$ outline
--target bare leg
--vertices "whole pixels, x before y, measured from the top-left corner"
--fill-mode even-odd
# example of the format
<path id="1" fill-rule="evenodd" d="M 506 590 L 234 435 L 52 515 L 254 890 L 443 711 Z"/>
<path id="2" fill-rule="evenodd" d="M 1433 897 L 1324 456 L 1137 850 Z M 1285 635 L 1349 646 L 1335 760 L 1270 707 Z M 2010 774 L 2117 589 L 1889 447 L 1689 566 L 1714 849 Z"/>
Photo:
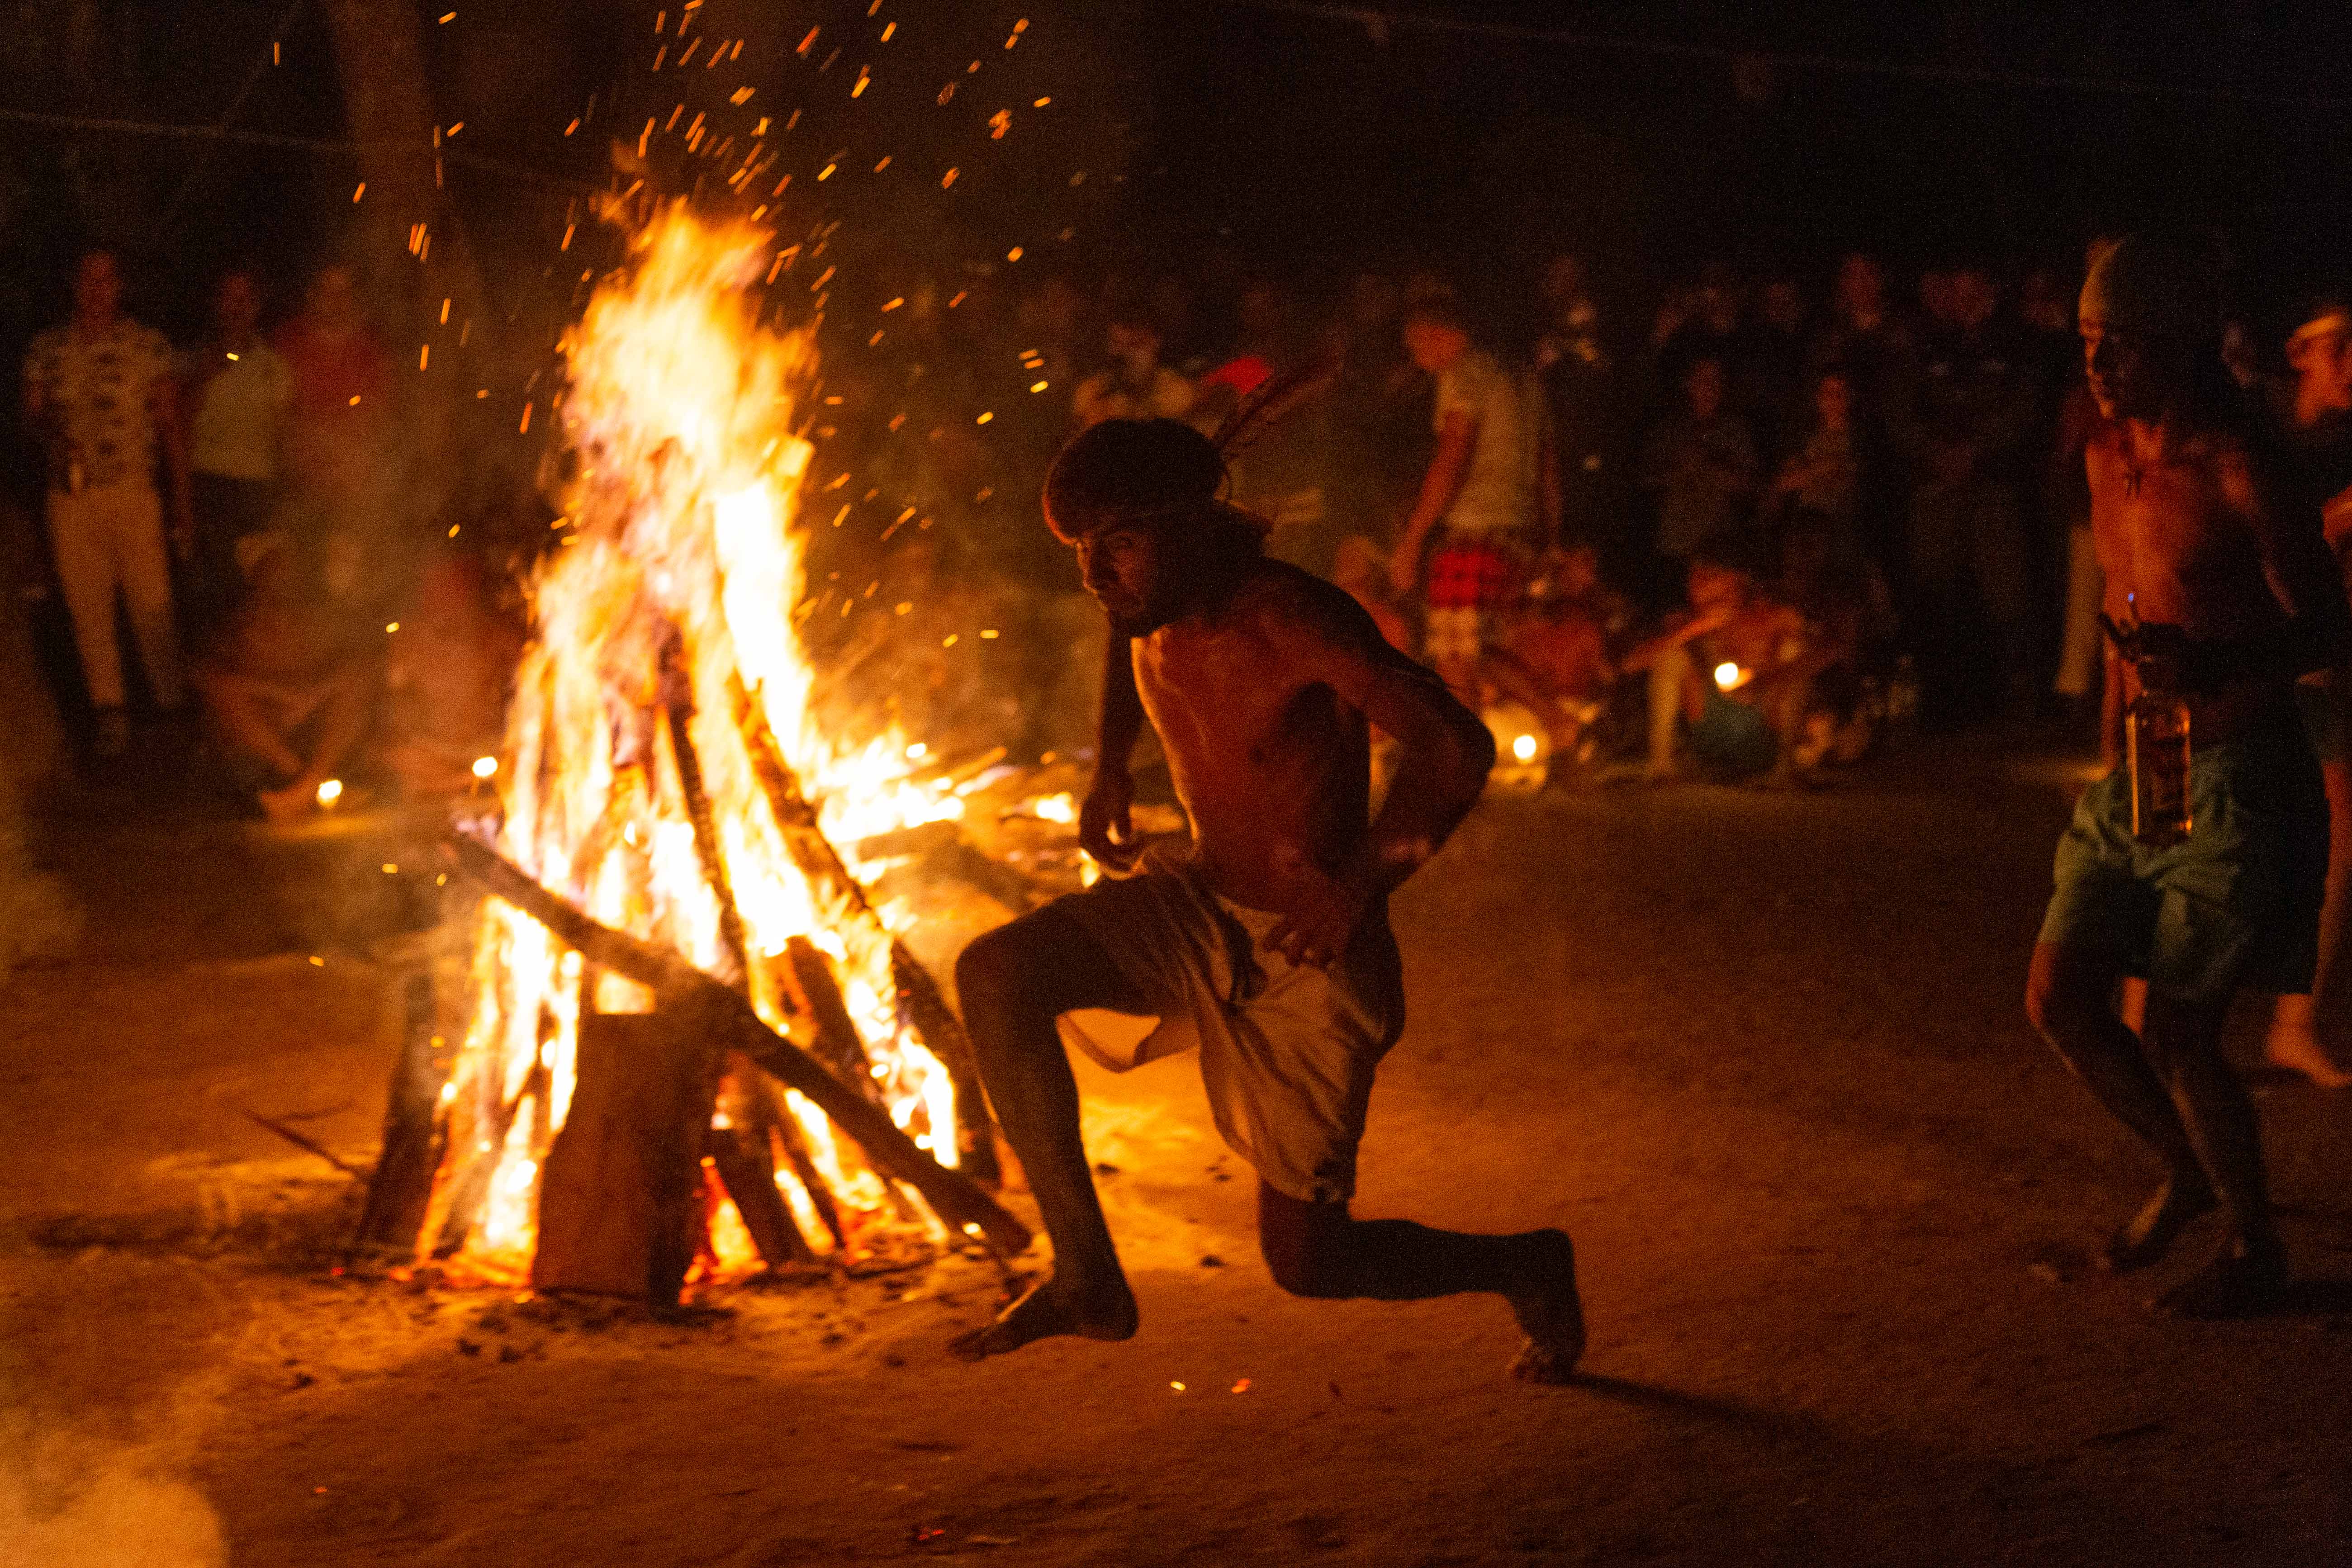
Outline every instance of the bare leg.
<path id="1" fill-rule="evenodd" d="M 1675 776 L 1677 731 L 1686 705 L 1686 689 L 1693 676 L 1693 662 L 1686 647 L 1679 646 L 1659 651 L 1648 672 L 1649 724 L 1647 776 L 1659 781 Z"/>
<path id="2" fill-rule="evenodd" d="M 2110 1004 L 2118 976 L 2112 963 L 2061 947 L 2042 943 L 2034 950 L 2026 1007 L 2037 1029 L 2114 1116 L 2154 1150 L 2168 1167 L 2168 1176 L 2140 1213 L 2112 1238 L 2101 1261 L 2116 1272 L 2143 1268 L 2159 1259 L 2189 1224 L 2215 1205 L 2215 1190 L 2174 1099 L 2151 1066 L 2139 1037 L 2115 1015 Z"/>
<path id="3" fill-rule="evenodd" d="M 1499 648 L 1484 651 L 1475 667 L 1477 679 L 1492 685 L 1496 689 L 1528 710 L 1543 731 L 1552 757 L 1572 759 L 1580 727 L 1579 720 L 1549 692 L 1525 665 L 1507 652 Z"/>
<path id="4" fill-rule="evenodd" d="M 2201 1164 L 2228 1212 L 2232 1236 L 2216 1262 L 2159 1300 L 2158 1306 L 2185 1316 L 2219 1317 L 2257 1312 L 2275 1303 L 2286 1284 L 2285 1253 L 2271 1217 L 2258 1119 L 2242 1081 L 2222 1054 L 2221 1043 L 2228 1004 L 2186 1004 L 2151 987 L 2142 1039 L 2155 1070 L 2166 1085 Z"/>
<path id="5" fill-rule="evenodd" d="M 2352 1088 L 2352 1076 L 2336 1065 L 2322 1038 L 2318 1025 L 2323 1009 L 2332 1022 L 2342 1016 L 2337 991 L 2348 928 L 2352 922 L 2352 763 L 2333 760 L 2321 765 L 2329 806 L 2330 845 L 2319 931 L 2318 970 L 2310 996 L 2279 996 L 2265 1041 L 2265 1058 L 2272 1065 L 2300 1073 L 2322 1088 Z"/>
<path id="6" fill-rule="evenodd" d="M 364 668 L 347 668 L 331 677 L 332 689 L 312 721 L 314 739 L 301 777 L 314 792 L 319 783 L 334 775 L 367 731 L 372 713 L 374 686 L 372 671 Z"/>
<path id="7" fill-rule="evenodd" d="M 1585 1329 L 1575 1281 L 1574 1250 L 1567 1234 L 1554 1228 L 1502 1237 L 1455 1233 L 1402 1220 L 1357 1221 L 1349 1216 L 1345 1203 L 1316 1204 L 1287 1196 L 1262 1182 L 1258 1192 L 1261 1248 L 1276 1283 L 1292 1294 L 1313 1298 L 1409 1300 L 1484 1290 L 1506 1296 L 1527 1339 L 1510 1371 L 1526 1381 L 1567 1382 L 1585 1345 Z"/>
<path id="8" fill-rule="evenodd" d="M 979 938 L 966 950 L 956 967 L 959 994 L 982 1079 L 1000 1125 L 1020 1161 L 1054 1246 L 1055 1275 L 1007 1309 L 993 1323 L 952 1341 L 950 1352 L 968 1361 L 1008 1352 L 1036 1339 L 1063 1334 L 1120 1341 L 1135 1333 L 1139 1314 L 1105 1220 L 1083 1146 L 1076 1085 L 1055 1023 L 1061 1013 L 1093 1006 L 1140 1014 L 1150 1011 L 1133 998 L 1099 947 L 1076 921 L 1047 907 Z"/>
<path id="9" fill-rule="evenodd" d="M 208 669 L 196 678 L 211 721 L 224 744 L 257 761 L 281 778 L 291 778 L 302 773 L 303 761 L 277 725 L 273 710 L 257 683 L 234 674 Z"/>

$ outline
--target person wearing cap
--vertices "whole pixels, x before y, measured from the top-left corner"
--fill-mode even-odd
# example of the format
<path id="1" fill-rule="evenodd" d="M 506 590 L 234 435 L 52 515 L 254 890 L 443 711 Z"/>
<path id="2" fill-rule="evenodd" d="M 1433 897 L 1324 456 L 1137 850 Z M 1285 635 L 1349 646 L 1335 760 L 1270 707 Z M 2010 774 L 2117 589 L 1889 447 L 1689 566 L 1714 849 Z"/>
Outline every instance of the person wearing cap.
<path id="1" fill-rule="evenodd" d="M 2218 1206 L 2226 1212 L 2227 1239 L 2212 1262 L 2158 1299 L 2160 1310 L 2198 1317 L 2242 1315 L 2273 1307 L 2287 1285 L 2287 1260 L 2271 1215 L 2255 1108 L 2221 1049 L 2222 1025 L 2239 986 L 2295 993 L 2311 985 L 2327 821 L 2322 784 L 2293 700 L 2298 675 L 2342 662 L 2352 645 L 2352 613 L 2315 518 L 2295 506 L 2253 441 L 2220 357 L 2221 304 L 2217 276 L 2194 249 L 2136 234 L 2096 258 L 2079 301 L 2088 384 L 2102 421 L 2084 449 L 2092 522 L 2114 637 L 2106 659 L 2102 750 L 2111 772 L 2084 791 L 2055 855 L 2054 888 L 2032 962 L 2025 1005 L 2038 1029 L 2113 1114 L 2166 1162 L 2167 1180 L 2106 1247 L 2103 1262 L 2118 1272 L 2155 1264 L 2195 1219 Z M 2177 693 L 2189 717 L 2189 832 L 2176 843 L 2136 837 L 2130 771 L 2122 766 L 2126 704 L 2148 690 Z M 2137 1031 L 2116 1015 L 2118 983 L 2131 973 L 2146 977 L 2147 1000 Z"/>
<path id="2" fill-rule="evenodd" d="M 1487 729 L 1431 673 L 1389 646 L 1362 608 L 1335 586 L 1263 553 L 1260 527 L 1220 499 L 1225 466 L 1216 445 L 1175 420 L 1108 419 L 1071 440 L 1049 470 L 1044 497 L 1048 525 L 1077 552 L 1083 582 L 1110 619 L 1097 770 L 1080 815 L 1080 842 L 1110 876 L 977 939 L 956 966 L 960 998 L 992 1105 L 1026 1173 L 1053 1242 L 1055 1274 L 950 1349 L 975 1361 L 1049 1336 L 1128 1339 L 1139 1316 L 1091 1180 L 1066 1040 L 1115 1071 L 1194 1047 L 1218 1131 L 1258 1172 L 1260 1246 L 1276 1282 L 1302 1297 L 1414 1300 L 1475 1290 L 1505 1295 L 1528 1339 L 1512 1371 L 1530 1382 L 1565 1379 L 1584 1345 L 1570 1239 L 1556 1228 L 1509 1236 L 1465 1236 L 1400 1220 L 1358 1221 L 1348 1211 L 1375 1068 L 1403 1025 L 1401 964 L 1386 915 L 1388 895 L 1434 852 L 1477 800 L 1496 754 Z M 1187 853 L 1144 852 L 1131 833 L 1129 759 L 1147 717 L 1158 732 L 1194 835 Z M 1369 812 L 1370 726 L 1399 742 L 1389 789 L 1377 819 Z"/>

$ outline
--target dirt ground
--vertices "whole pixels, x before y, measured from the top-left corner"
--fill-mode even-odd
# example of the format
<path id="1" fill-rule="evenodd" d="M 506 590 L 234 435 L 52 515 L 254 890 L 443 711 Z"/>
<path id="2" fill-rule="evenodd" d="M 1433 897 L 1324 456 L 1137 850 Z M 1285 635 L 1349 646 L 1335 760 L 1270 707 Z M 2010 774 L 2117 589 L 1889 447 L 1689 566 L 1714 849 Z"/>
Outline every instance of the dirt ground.
<path id="1" fill-rule="evenodd" d="M 1478 1229 L 1564 1225 L 1578 1243 L 1594 1336 L 1580 1384 L 1531 1389 L 1502 1376 L 1516 1338 L 1498 1301 L 1316 1304 L 1280 1295 L 1255 1255 L 1249 1172 L 1218 1145 L 1189 1061 L 1083 1079 L 1091 1145 L 1145 1315 L 1131 1344 L 1050 1343 L 971 1368 L 940 1349 L 996 1302 L 996 1272 L 962 1259 L 897 1279 L 723 1296 L 723 1313 L 687 1321 L 331 1275 L 324 1254 L 353 1184 L 241 1114 L 279 1117 L 355 1164 L 371 1159 L 390 1058 L 385 974 L 359 955 L 306 937 L 273 865 L 224 827 L 174 820 L 121 830 L 98 801 L 58 841 L 92 918 L 76 958 L 22 974 L 1 996 L 0 1562 L 42 1564 L 822 1564 L 931 1559 L 1009 1564 L 2323 1563 L 2352 1562 L 2352 1098 L 2262 1082 L 2284 1223 L 2305 1283 L 2290 1310 L 2261 1322 L 2195 1326 L 2152 1318 L 2144 1298 L 2202 1257 L 2208 1233 L 2149 1282 L 2092 1274 L 2084 1250 L 2142 1194 L 2152 1169 L 2026 1031 L 2017 997 L 2070 787 L 2062 765 L 1999 761 L 1979 743 L 1920 752 L 1822 795 L 1677 789 L 1492 799 L 1397 902 L 1414 1018 L 1376 1094 L 1358 1210 Z"/>

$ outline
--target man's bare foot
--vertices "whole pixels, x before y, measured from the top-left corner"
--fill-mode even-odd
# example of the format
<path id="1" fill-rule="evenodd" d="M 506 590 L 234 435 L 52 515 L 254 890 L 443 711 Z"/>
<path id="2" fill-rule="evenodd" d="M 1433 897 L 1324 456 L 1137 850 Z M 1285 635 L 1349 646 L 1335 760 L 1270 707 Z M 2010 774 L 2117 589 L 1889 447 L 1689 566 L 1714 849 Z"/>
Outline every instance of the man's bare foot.
<path id="1" fill-rule="evenodd" d="M 957 1359 L 972 1362 L 1008 1352 L 1036 1340 L 1054 1336 L 1076 1336 L 1105 1341 L 1123 1341 L 1136 1334 L 1139 1320 L 1136 1303 L 1123 1278 L 1108 1287 L 1082 1292 L 1062 1286 L 1057 1279 L 1050 1279 L 1034 1288 L 1003 1311 L 991 1324 L 950 1340 L 947 1350 Z"/>
<path id="2" fill-rule="evenodd" d="M 2216 1198 L 2210 1184 L 2200 1175 L 2177 1175 L 2158 1187 L 2136 1216 L 2117 1230 L 2099 1257 L 2100 1267 L 2108 1272 L 2124 1273 L 2145 1268 L 2161 1259 L 2189 1224 L 2215 1208 Z"/>
<path id="3" fill-rule="evenodd" d="M 2242 1241 L 2232 1243 L 2206 1267 L 2148 1303 L 2158 1315 L 2200 1321 L 2228 1320 L 2262 1315 L 2277 1308 L 2288 1291 L 2288 1273 L 2284 1259 L 2276 1247 L 2251 1248 Z"/>
<path id="4" fill-rule="evenodd" d="M 2264 1058 L 2270 1065 L 2300 1074 L 2320 1088 L 2332 1089 L 2352 1088 L 2352 1076 L 2337 1067 L 2320 1041 L 2315 1023 L 2311 998 L 2305 995 L 2280 996 L 2264 1042 Z"/>
<path id="5" fill-rule="evenodd" d="M 1574 1250 L 1569 1237 L 1561 1231 L 1538 1232 L 1535 1240 L 1546 1254 L 1531 1289 L 1507 1298 L 1515 1316 L 1527 1339 L 1508 1369 L 1514 1378 L 1539 1384 L 1569 1383 L 1586 1345 L 1586 1331 L 1575 1279 Z"/>

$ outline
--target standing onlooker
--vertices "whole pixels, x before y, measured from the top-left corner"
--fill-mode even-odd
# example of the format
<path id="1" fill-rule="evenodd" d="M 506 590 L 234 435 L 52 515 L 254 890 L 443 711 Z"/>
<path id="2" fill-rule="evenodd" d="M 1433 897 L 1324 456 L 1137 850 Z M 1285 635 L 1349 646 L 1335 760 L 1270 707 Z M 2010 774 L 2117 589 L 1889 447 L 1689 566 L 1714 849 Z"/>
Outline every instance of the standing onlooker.
<path id="1" fill-rule="evenodd" d="M 2029 439 L 2036 429 L 2037 389 L 2016 341 L 1996 323 L 1999 289 L 1984 268 L 1967 263 L 1940 275 L 1940 324 L 1923 349 L 1915 427 L 1907 434 L 1925 473 L 1911 510 L 1910 587 L 1918 615 L 1921 666 L 1931 672 L 1929 693 L 1945 718 L 2030 710 L 2033 704 L 2035 563 L 2026 526 L 2025 497 Z"/>
<path id="2" fill-rule="evenodd" d="M 330 264 L 315 274 L 301 314 L 279 331 L 278 346 L 291 374 L 293 394 L 288 474 L 299 501 L 294 515 L 310 542 L 322 548 L 326 587 L 340 598 L 358 590 L 363 562 L 388 544 L 395 482 L 391 469 L 391 379 L 389 360 L 364 317 L 352 273 L 346 265 Z"/>
<path id="3" fill-rule="evenodd" d="M 1160 362 L 1162 338 L 1160 327 L 1141 315 L 1125 314 L 1112 321 L 1106 332 L 1106 344 L 1111 364 L 1088 377 L 1077 388 L 1072 405 L 1076 427 L 1083 430 L 1109 418 L 1184 418 L 1193 408 L 1196 399 L 1193 384 Z"/>
<path id="4" fill-rule="evenodd" d="M 1684 407 L 1662 419 L 1651 432 L 1644 447 L 1638 482 L 1658 494 L 1657 552 L 1673 563 L 1682 563 L 1710 541 L 1722 542 L 1742 526 L 1759 478 L 1759 462 L 1753 437 L 1743 421 L 1727 409 L 1727 380 L 1723 361 L 1710 355 L 1692 362 L 1683 380 Z"/>
<path id="5" fill-rule="evenodd" d="M 293 396 L 293 375 L 283 357 L 257 334 L 260 292 L 251 273 L 236 269 L 220 278 L 215 299 L 215 337 L 191 361 L 186 377 L 193 405 L 191 454 L 196 569 L 210 616 L 215 618 L 229 607 L 243 574 L 236 555 L 238 541 L 265 531 L 271 520 Z"/>
<path id="6" fill-rule="evenodd" d="M 1744 415 L 1768 458 L 1775 463 L 1790 456 L 1809 424 L 1808 308 L 1802 290 L 1793 277 L 1769 276 L 1759 292 L 1756 318 L 1742 332 L 1732 374 L 1735 406 Z"/>
<path id="7" fill-rule="evenodd" d="M 1545 324 L 1535 348 L 1535 364 L 1549 405 L 1561 490 L 1561 528 L 1564 538 L 1592 542 L 1613 570 L 1628 566 L 1627 509 L 1620 486 L 1622 463 L 1622 419 L 1613 363 L 1601 336 L 1598 311 L 1587 290 L 1580 258 L 1569 253 L 1553 258 L 1538 286 Z"/>
<path id="8" fill-rule="evenodd" d="M 47 518 L 55 558 L 97 723 L 96 742 L 100 755 L 118 756 L 128 747 L 125 686 L 115 626 L 117 592 L 127 605 L 145 673 L 158 706 L 175 711 L 184 695 L 174 632 L 163 506 L 152 479 L 159 439 L 169 462 L 173 538 L 185 550 L 191 531 L 188 468 L 176 401 L 170 347 L 162 335 L 120 313 L 121 285 L 116 257 L 103 249 L 83 254 L 75 272 L 71 319 L 34 337 L 24 365 L 24 398 L 28 422 L 41 431 L 48 455 Z"/>
<path id="9" fill-rule="evenodd" d="M 2283 994 L 2276 998 L 2264 1044 L 2268 1062 L 2300 1073 L 2325 1088 L 2352 1087 L 2352 1076 L 2337 1066 L 2321 1033 L 2323 1016 L 2331 1038 L 2342 1029 L 2344 952 L 2352 936 L 2352 743 L 2347 743 L 2347 705 L 2352 699 L 2331 673 L 2305 676 L 2295 693 L 2320 767 L 2330 815 L 2329 853 L 2318 934 L 2318 957 L 2311 994 Z M 2301 502 L 2317 509 L 2341 569 L 2352 546 L 2352 305 L 2343 294 L 2326 290 L 2305 300 L 2284 346 L 2290 377 L 2273 389 L 2272 423 L 2289 457 Z"/>
<path id="10" fill-rule="evenodd" d="M 1811 525 L 1826 530 L 1838 554 L 1860 553 L 1859 522 L 1864 484 L 1862 453 L 1853 416 L 1853 393 L 1843 371 L 1832 367 L 1813 377 L 1811 422 L 1782 462 L 1771 486 L 1770 499 L 1804 516 Z"/>
<path id="11" fill-rule="evenodd" d="M 1447 682 L 1475 704 L 1483 661 L 1495 644 L 1496 614 L 1515 602 L 1543 519 L 1556 510 L 1557 489 L 1547 482 L 1540 398 L 1528 376 L 1513 374 L 1471 342 L 1466 324 L 1449 300 L 1431 298 L 1406 313 L 1402 332 L 1410 357 L 1436 382 L 1436 451 L 1391 563 L 1391 578 L 1401 596 L 1423 581 L 1423 551 L 1442 524 L 1444 532 L 1426 556 L 1425 655 Z"/>

